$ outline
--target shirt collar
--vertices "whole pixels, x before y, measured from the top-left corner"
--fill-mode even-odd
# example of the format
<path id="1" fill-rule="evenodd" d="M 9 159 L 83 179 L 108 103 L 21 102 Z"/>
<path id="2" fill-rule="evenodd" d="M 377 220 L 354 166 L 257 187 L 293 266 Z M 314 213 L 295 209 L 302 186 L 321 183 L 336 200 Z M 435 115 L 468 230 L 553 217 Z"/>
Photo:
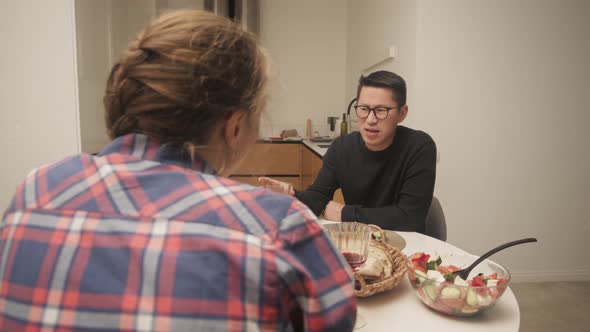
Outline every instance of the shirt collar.
<path id="1" fill-rule="evenodd" d="M 168 143 L 161 143 L 156 139 L 143 134 L 129 134 L 116 138 L 101 151 L 96 155 L 103 156 L 114 153 L 133 156 L 139 159 L 150 160 L 166 164 L 170 164 L 209 174 L 216 174 L 215 170 L 209 166 L 207 162 L 195 154 L 194 159 L 192 159 L 188 150 L 184 147 Z"/>

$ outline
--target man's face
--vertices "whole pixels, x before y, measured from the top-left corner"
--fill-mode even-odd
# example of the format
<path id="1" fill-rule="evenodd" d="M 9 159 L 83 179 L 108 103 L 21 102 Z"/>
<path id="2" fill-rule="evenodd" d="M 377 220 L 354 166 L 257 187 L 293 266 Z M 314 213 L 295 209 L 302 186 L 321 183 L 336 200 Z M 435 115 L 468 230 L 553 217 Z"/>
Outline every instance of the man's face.
<path id="1" fill-rule="evenodd" d="M 374 111 L 370 111 L 366 118 L 358 117 L 358 122 L 359 130 L 368 149 L 374 151 L 379 151 L 383 150 L 393 143 L 394 136 L 397 125 L 405 119 L 408 110 L 406 105 L 400 108 L 395 100 L 391 90 L 386 88 L 365 86 L 361 89 L 357 103 L 358 108 L 365 106 L 372 109 L 380 107 L 393 108 L 386 112 L 387 117 L 384 119 L 378 119 Z M 386 114 L 382 112 L 378 117 L 382 117 Z"/>

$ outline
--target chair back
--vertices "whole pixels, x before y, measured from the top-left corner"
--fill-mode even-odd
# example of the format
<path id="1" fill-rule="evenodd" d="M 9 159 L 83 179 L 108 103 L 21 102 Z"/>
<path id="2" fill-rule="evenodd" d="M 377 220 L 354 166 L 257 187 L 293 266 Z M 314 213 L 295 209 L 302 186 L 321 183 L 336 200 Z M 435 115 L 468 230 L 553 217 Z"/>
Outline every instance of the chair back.
<path id="1" fill-rule="evenodd" d="M 447 237 L 447 233 L 445 217 L 439 200 L 435 197 L 433 197 L 428 213 L 427 213 L 425 226 L 426 226 L 425 232 L 428 236 L 436 238 L 442 241 L 446 241 Z"/>

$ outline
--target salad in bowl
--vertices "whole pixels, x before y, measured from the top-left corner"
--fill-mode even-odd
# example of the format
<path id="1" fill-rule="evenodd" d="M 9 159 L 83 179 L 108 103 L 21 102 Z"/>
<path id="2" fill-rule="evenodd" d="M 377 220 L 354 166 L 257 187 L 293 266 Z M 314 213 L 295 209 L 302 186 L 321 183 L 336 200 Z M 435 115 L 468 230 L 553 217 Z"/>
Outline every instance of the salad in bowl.
<path id="1" fill-rule="evenodd" d="M 476 260 L 477 256 L 456 254 L 448 255 L 439 255 L 435 253 L 418 252 L 410 256 L 406 262 L 408 278 L 417 295 L 428 307 L 445 314 L 455 316 L 470 316 L 492 307 L 508 286 L 510 279 L 510 274 L 504 267 L 490 260 L 486 260 L 478 265 L 465 280 L 453 273 L 467 266 Z"/>

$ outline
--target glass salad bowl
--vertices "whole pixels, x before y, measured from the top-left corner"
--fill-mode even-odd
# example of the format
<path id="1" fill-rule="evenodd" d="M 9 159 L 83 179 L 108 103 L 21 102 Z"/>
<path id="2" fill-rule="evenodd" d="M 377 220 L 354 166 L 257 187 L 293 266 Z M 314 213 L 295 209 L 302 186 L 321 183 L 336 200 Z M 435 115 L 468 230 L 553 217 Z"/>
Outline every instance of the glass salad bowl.
<path id="1" fill-rule="evenodd" d="M 486 260 L 475 267 L 466 280 L 454 276 L 452 272 L 462 269 L 475 261 L 478 256 L 457 254 L 441 255 L 434 253 L 420 252 L 409 256 L 406 262 L 408 278 L 415 292 L 422 302 L 433 310 L 452 316 L 471 316 L 493 307 L 496 301 L 500 298 L 507 288 L 511 277 L 507 269 L 492 261 Z"/>

